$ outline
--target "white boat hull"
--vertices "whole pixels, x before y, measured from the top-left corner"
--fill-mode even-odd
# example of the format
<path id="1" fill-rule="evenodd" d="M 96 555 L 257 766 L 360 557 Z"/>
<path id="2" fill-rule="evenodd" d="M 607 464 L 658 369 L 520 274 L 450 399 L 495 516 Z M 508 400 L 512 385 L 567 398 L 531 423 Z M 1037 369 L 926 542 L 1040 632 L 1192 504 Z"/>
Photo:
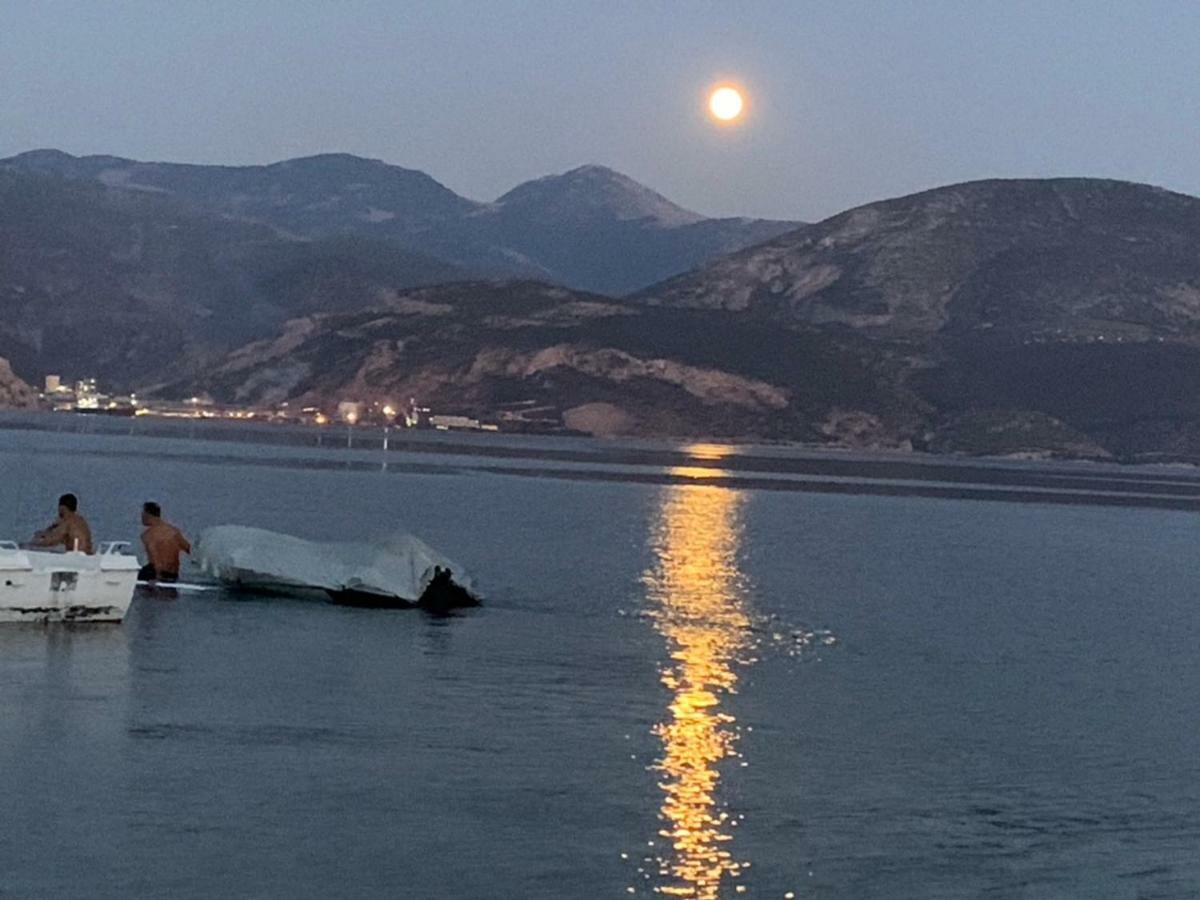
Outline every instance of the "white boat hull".
<path id="1" fill-rule="evenodd" d="M 132 602 L 137 582 L 138 566 L 136 558 L 123 552 L 124 545 L 113 544 L 103 545 L 99 554 L 63 553 L 17 549 L 15 544 L 4 542 L 0 544 L 0 623 L 114 623 L 122 621 Z"/>

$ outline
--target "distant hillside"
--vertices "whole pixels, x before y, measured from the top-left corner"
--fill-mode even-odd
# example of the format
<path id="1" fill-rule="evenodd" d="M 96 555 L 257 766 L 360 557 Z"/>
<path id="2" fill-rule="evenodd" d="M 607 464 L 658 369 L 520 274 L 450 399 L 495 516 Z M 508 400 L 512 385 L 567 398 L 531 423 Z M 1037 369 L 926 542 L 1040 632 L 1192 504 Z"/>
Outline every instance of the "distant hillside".
<path id="1" fill-rule="evenodd" d="M 506 214 L 521 222 L 542 218 L 575 226 L 599 222 L 634 221 L 670 228 L 690 225 L 704 220 L 703 216 L 680 207 L 661 195 L 628 177 L 602 166 L 586 165 L 560 175 L 550 175 L 520 185 L 497 200 L 488 211 L 497 214 Z"/>
<path id="2" fill-rule="evenodd" d="M 97 375 L 115 386 L 133 387 L 159 377 L 166 368 L 178 372 L 251 339 L 274 332 L 284 320 L 315 310 L 329 311 L 373 304 L 395 290 L 461 275 L 448 264 L 383 243 L 352 239 L 312 242 L 284 238 L 270 227 L 203 216 L 166 194 L 114 190 L 92 181 L 77 181 L 0 169 L 0 353 L 10 359 L 16 371 L 36 381 L 48 371 L 75 377 Z"/>
<path id="3" fill-rule="evenodd" d="M 1143 185 L 1092 179 L 978 181 L 867 205 L 728 257 L 642 292 L 644 301 L 660 305 L 744 310 L 784 322 L 845 325 L 879 337 L 922 339 L 932 335 L 998 329 L 1018 337 L 1066 326 L 1078 337 L 1114 330 L 1133 338 L 1191 330 L 1199 297 L 1193 295 L 1200 245 L 1200 200 Z"/>
<path id="4" fill-rule="evenodd" d="M 75 157 L 57 150 L 35 150 L 0 161 L 1 166 L 76 179 L 96 180 L 111 188 L 172 195 L 209 212 L 266 223 L 300 236 L 318 237 L 357 231 L 360 225 L 388 225 L 388 231 L 414 231 L 471 211 L 477 206 L 421 172 L 345 154 L 327 154 L 259 166 L 218 166 L 143 162 L 111 156 Z"/>
<path id="5" fill-rule="evenodd" d="M 505 427 L 602 433 L 797 440 L 843 447 L 1200 462 L 1200 200 L 1142 185 L 1091 179 L 988 181 L 958 185 L 871 204 L 732 253 L 621 301 L 526 279 L 492 281 L 386 238 L 343 228 L 322 237 L 303 233 L 303 216 L 293 209 L 290 228 L 222 213 L 229 196 L 208 207 L 140 171 L 118 187 L 100 161 L 37 155 L 19 167 L 0 167 L 0 350 L 29 381 L 49 370 L 179 394 L 205 390 L 222 399 L 265 404 L 290 401 L 334 407 L 342 399 L 403 403 L 411 397 L 441 410 L 503 420 Z M 469 204 L 381 165 L 337 158 L 356 173 L 375 171 L 430 194 L 425 216 L 466 229 L 460 246 L 490 247 L 538 271 L 588 273 L 581 254 L 594 239 L 613 252 L 594 277 L 616 282 L 650 271 L 661 248 L 678 239 L 672 259 L 683 259 L 701 232 L 711 246 L 745 237 L 756 226 L 703 219 L 608 169 L 589 167 L 524 185 L 490 205 Z M 80 175 L 27 172 L 87 164 Z M 351 220 L 353 204 L 336 207 Z"/>
<path id="6" fill-rule="evenodd" d="M 203 389 L 219 398 L 247 403 L 274 404 L 284 400 L 333 407 L 340 399 L 400 404 L 413 397 L 437 410 L 502 420 L 507 428 L 568 429 L 604 434 L 689 435 L 825 440 L 818 426 L 834 406 L 866 402 L 902 421 L 912 413 L 883 390 L 868 354 L 813 333 L 784 333 L 726 313 L 686 313 L 649 309 L 535 282 L 451 284 L 406 292 L 369 311 L 293 320 L 279 337 L 242 347 L 206 376 L 174 385 L 177 396 Z"/>
<path id="7" fill-rule="evenodd" d="M 680 208 L 628 177 L 599 166 L 588 166 L 521 185 L 490 205 L 462 198 L 424 173 L 345 154 L 327 154 L 260 166 L 237 167 L 150 163 L 109 156 L 76 157 L 54 150 L 37 150 L 0 161 L 0 168 L 99 182 L 116 190 L 169 196 L 205 214 L 269 225 L 289 236 L 310 238 L 353 236 L 386 241 L 448 261 L 464 270 L 499 276 L 527 276 L 610 294 L 623 294 L 684 271 L 721 254 L 750 245 L 795 227 L 798 223 L 742 219 L 708 219 Z"/>
<path id="8" fill-rule="evenodd" d="M 1016 452 L 1043 450 L 1143 458 L 1200 454 L 1200 200 L 1143 185 L 1092 179 L 978 181 L 860 207 L 646 290 L 638 301 L 657 307 L 735 311 L 752 320 L 865 337 L 896 372 L 896 390 L 911 391 L 930 406 L 926 424 L 912 439 L 932 448 Z"/>
<path id="9" fill-rule="evenodd" d="M 721 255 L 760 242 L 797 227 L 798 223 L 745 219 L 708 219 L 681 207 L 623 175 L 601 166 L 584 166 L 561 175 L 549 176 L 520 186 L 471 216 L 470 233 L 489 243 L 511 247 L 522 259 L 535 260 L 545 276 L 568 285 L 616 296 L 627 294 L 659 279 L 667 268 L 680 273 Z M 589 248 L 604 247 L 604 253 L 589 252 Z"/>

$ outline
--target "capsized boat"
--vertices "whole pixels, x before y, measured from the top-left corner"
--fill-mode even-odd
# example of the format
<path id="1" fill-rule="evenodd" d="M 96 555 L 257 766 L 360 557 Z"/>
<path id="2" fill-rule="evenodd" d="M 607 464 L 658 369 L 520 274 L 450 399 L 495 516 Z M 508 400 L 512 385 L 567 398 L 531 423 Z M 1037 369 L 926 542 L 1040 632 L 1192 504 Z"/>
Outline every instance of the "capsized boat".
<path id="1" fill-rule="evenodd" d="M 214 526 L 201 533 L 195 544 L 193 557 L 203 572 L 229 586 L 249 590 L 297 593 L 320 592 L 338 604 L 377 607 L 419 607 L 436 610 L 479 605 L 472 581 L 461 568 L 413 535 L 403 531 L 379 540 L 363 542 L 317 542 L 263 529 L 233 525 Z"/>
<path id="2" fill-rule="evenodd" d="M 96 554 L 26 549 L 11 541 L 0 541 L 0 623 L 27 622 L 109 623 L 122 621 L 133 599 L 136 587 L 139 563 L 126 542 L 101 543 Z"/>

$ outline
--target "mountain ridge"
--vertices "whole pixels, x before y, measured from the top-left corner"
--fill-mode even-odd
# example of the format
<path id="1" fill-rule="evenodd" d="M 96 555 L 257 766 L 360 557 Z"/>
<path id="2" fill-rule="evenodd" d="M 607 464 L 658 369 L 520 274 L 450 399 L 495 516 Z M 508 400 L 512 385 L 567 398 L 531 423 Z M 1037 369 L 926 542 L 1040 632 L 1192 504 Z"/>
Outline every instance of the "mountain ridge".
<path id="1" fill-rule="evenodd" d="M 407 395 L 446 411 L 503 419 L 506 427 L 662 436 L 800 441 L 841 447 L 1131 460 L 1200 460 L 1200 200 L 1154 187 L 1103 179 L 995 179 L 952 185 L 856 208 L 728 255 L 622 299 L 522 279 L 496 281 L 462 269 L 428 273 L 420 267 L 437 261 L 358 237 L 298 241 L 262 224 L 200 216 L 178 197 L 0 170 L 0 301 L 11 314 L 0 325 L 0 349 L 28 376 L 21 352 L 47 361 L 50 347 L 77 357 L 108 341 L 92 362 L 141 385 L 153 374 L 175 392 L 206 391 L 231 402 L 333 406 L 345 399 L 404 401 Z M 240 340 L 212 341 L 223 315 L 240 321 Z M 712 225 L 707 221 L 657 229 L 659 237 Z M 534 219 L 525 240 L 536 245 L 543 225 Z M 608 174 L 586 169 L 572 179 Z"/>
<path id="2" fill-rule="evenodd" d="M 580 216 L 585 219 L 598 213 L 626 220 L 651 220 L 668 228 L 694 224 L 709 218 L 678 206 L 657 192 L 610 168 L 595 164 L 586 164 L 559 174 L 547 175 L 518 185 L 488 205 L 489 210 L 529 208 L 540 214 L 550 205 L 564 207 L 565 214 Z"/>
<path id="3" fill-rule="evenodd" d="M 679 207 L 649 188 L 610 168 L 592 164 L 520 184 L 488 204 L 464 198 L 423 172 L 345 153 L 320 154 L 255 166 L 223 166 L 146 162 L 107 155 L 77 157 L 55 149 L 31 150 L 0 161 L 0 167 L 100 182 L 116 190 L 169 194 L 207 214 L 268 225 L 289 236 L 310 239 L 352 235 L 395 242 L 409 250 L 437 257 L 463 270 L 493 277 L 538 277 L 581 289 L 621 295 L 687 269 L 702 261 L 794 227 L 799 223 L 749 219 L 710 219 Z"/>
<path id="4" fill-rule="evenodd" d="M 1031 452 L 1089 445 L 1095 454 L 1144 459 L 1161 452 L 1176 458 L 1198 458 L 1200 450 L 1200 199 L 1153 186 L 1107 179 L 991 179 L 948 186 L 862 206 L 732 255 L 638 293 L 636 300 L 650 306 L 731 311 L 784 328 L 818 328 L 831 335 L 848 332 L 871 342 L 897 393 L 910 393 L 930 410 L 924 429 L 910 435 L 915 445 L 970 452 L 1027 443 Z"/>
<path id="5" fill-rule="evenodd" d="M 328 311 L 374 302 L 380 291 L 466 276 L 447 264 L 392 245 L 352 238 L 297 242 L 264 225 L 199 216 L 167 194 L 117 191 L 91 180 L 78 181 L 0 169 L 0 351 L 18 372 L 36 381 L 49 371 L 75 378 L 99 376 L 115 387 L 133 388 L 156 378 L 166 364 L 187 370 L 246 341 L 272 333 L 287 319 L 321 307 Z"/>
<path id="6" fill-rule="evenodd" d="M 1083 249 L 1083 237 L 1146 243 L 1161 236 L 1178 245 L 1181 228 L 1193 236 L 1200 227 L 1200 199 L 1154 186 L 1110 179 L 1060 178 L 1052 179 L 986 179 L 955 184 L 859 206 L 727 256 L 638 292 L 640 301 L 655 304 L 750 310 L 820 322 L 838 322 L 862 328 L 891 326 L 920 333 L 938 329 L 948 314 L 940 305 L 982 255 L 997 255 L 1047 246 L 1048 229 L 1058 229 L 1057 239 L 1075 239 L 1074 253 Z M 941 261 L 943 288 L 922 315 L 906 307 L 905 285 L 914 285 L 913 294 L 930 293 L 919 267 L 929 257 Z M 1137 233 L 1114 235 L 1112 226 L 1094 213 L 1123 213 L 1124 228 L 1137 228 Z M 894 281 L 890 306 L 880 284 Z M 1150 197 L 1164 202 L 1150 211 Z M 1153 212 L 1152 220 L 1138 219 L 1142 212 Z M 1081 211 L 1093 213 L 1089 221 L 1080 218 Z M 913 321 L 898 325 L 907 312 Z M 1061 192 L 1075 188 L 1075 198 Z M 1163 226 L 1172 221 L 1176 232 Z"/>
<path id="7" fill-rule="evenodd" d="M 1200 200 L 1153 187 L 1098 179 L 988 179 L 869 204 L 728 256 L 619 302 L 547 293 L 541 288 L 462 284 L 418 289 L 401 296 L 400 305 L 303 320 L 283 343 L 248 348 L 210 387 L 251 397 L 280 372 L 278 359 L 259 358 L 265 347 L 286 348 L 307 366 L 305 379 L 290 386 L 307 403 L 411 390 L 439 405 L 483 417 L 515 397 L 548 412 L 540 427 L 638 434 L 792 440 L 860 449 L 901 448 L 939 452 L 1066 456 L 1126 460 L 1200 459 Z M 536 298 L 548 310 L 532 315 L 481 313 L 479 303 L 506 310 Z M 576 311 L 599 302 L 608 311 L 586 317 Z"/>

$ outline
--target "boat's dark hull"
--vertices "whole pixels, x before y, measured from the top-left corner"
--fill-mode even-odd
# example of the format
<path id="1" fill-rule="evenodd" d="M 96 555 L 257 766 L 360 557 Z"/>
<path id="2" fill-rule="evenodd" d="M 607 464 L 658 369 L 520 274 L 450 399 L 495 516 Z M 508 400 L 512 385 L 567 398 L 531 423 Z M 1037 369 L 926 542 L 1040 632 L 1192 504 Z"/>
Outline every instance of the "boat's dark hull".
<path id="1" fill-rule="evenodd" d="M 419 608 L 434 612 L 441 612 L 480 605 L 479 599 L 453 580 L 448 571 L 441 570 L 430 582 L 418 599 L 414 601 L 392 595 L 358 589 L 328 589 L 327 593 L 334 604 L 347 606 L 380 609 Z"/>
<path id="2" fill-rule="evenodd" d="M 363 608 L 414 608 L 418 603 L 394 596 L 359 590 L 348 589 L 338 590 L 330 589 L 326 591 L 333 604 Z"/>

